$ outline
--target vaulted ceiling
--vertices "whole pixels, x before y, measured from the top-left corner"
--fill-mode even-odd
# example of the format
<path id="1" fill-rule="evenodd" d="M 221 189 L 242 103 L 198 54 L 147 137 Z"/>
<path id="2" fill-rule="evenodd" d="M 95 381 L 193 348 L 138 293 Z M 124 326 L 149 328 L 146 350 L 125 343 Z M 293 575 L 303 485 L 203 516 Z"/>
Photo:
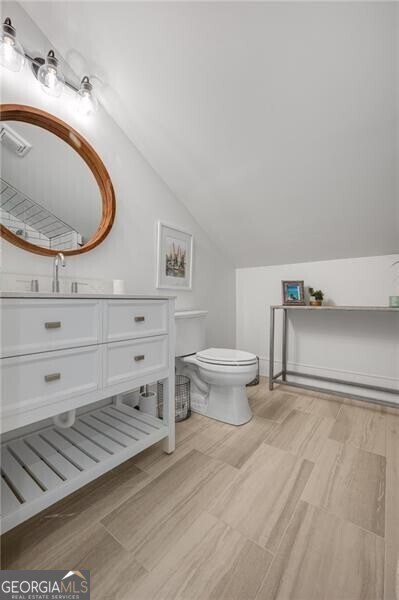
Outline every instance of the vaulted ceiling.
<path id="1" fill-rule="evenodd" d="M 28 2 L 21 4 L 74 69 L 96 75 L 102 81 L 98 88 L 102 103 L 159 174 L 236 266 L 252 266 L 382 254 L 399 251 L 398 210 L 395 162 L 395 133 L 399 117 L 395 55 L 399 8 L 393 2 L 230 2 Z"/>

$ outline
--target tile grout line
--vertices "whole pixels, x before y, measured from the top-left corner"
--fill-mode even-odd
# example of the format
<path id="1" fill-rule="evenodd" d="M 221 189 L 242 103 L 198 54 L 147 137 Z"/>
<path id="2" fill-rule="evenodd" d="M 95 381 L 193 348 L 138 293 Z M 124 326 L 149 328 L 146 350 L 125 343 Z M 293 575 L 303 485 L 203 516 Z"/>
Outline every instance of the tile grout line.
<path id="1" fill-rule="evenodd" d="M 344 403 L 341 403 L 341 405 L 335 418 L 335 422 L 336 421 L 338 420 L 342 410 L 343 410 L 344 406 Z"/>
<path id="2" fill-rule="evenodd" d="M 366 533 L 372 535 L 381 540 L 385 540 L 385 536 L 380 535 L 373 531 L 361 526 L 354 522 L 344 518 L 336 513 L 323 506 L 316 504 L 310 500 L 306 500 L 301 497 L 301 501 L 302 501 L 315 508 L 321 510 L 327 514 L 331 515 L 335 517 L 340 521 L 346 524 L 349 524 Z M 385 533 L 386 522 L 384 525 L 384 535 Z"/>
<path id="3" fill-rule="evenodd" d="M 133 553 L 128 549 L 115 537 L 113 533 L 109 531 L 107 527 L 101 522 L 98 522 L 98 524 L 118 545 L 120 548 L 130 556 L 131 556 L 134 561 L 148 574 L 151 572 L 139 561 L 134 553 Z"/>
<path id="4" fill-rule="evenodd" d="M 303 491 L 300 499 L 313 507 L 320 509 L 329 514 L 334 516 L 344 523 L 349 523 L 361 530 L 367 533 L 375 535 L 376 537 L 384 540 L 384 546 L 386 542 L 385 534 L 387 525 L 386 514 L 386 485 L 387 479 L 386 475 L 387 469 L 387 457 L 356 446 L 348 441 L 342 442 L 330 438 L 326 438 L 329 440 L 342 447 L 349 446 L 360 452 L 371 454 L 380 458 L 384 459 L 385 471 L 385 484 L 384 507 L 384 535 L 382 536 L 377 533 L 359 525 L 348 519 L 346 519 L 336 513 L 321 505 L 315 503 L 307 499 L 305 500 L 303 496 L 306 490 L 308 482 Z M 309 483 L 310 477 L 308 481 Z"/>
<path id="5" fill-rule="evenodd" d="M 297 510 L 300 502 L 306 502 L 300 497 L 297 502 L 285 529 L 281 537 L 280 542 L 277 547 L 275 553 L 273 553 L 269 550 L 273 557 L 269 566 L 256 591 L 254 599 L 255 600 L 257 599 L 259 591 L 271 571 L 273 565 L 279 553 L 281 547 L 285 539 L 288 530 L 293 520 Z M 313 468 L 312 471 L 313 473 Z"/>
<path id="6" fill-rule="evenodd" d="M 224 525 L 237 533 L 243 537 L 247 541 L 253 544 L 259 548 L 263 551 L 271 555 L 271 560 L 269 565 L 266 570 L 265 574 L 260 579 L 258 586 L 252 600 L 256 600 L 258 592 L 270 571 L 276 557 L 281 544 L 290 523 L 293 516 L 292 515 L 288 525 L 284 532 L 280 543 L 275 553 L 269 549 L 262 546 L 257 542 L 231 524 L 226 522 L 224 519 L 219 516 L 215 516 L 211 511 L 206 510 L 202 513 L 207 513 Z M 295 513 L 296 507 L 293 513 Z"/>
<path id="7" fill-rule="evenodd" d="M 351 446 L 351 447 L 361 451 L 364 452 L 378 456 L 384 458 L 386 458 L 386 438 L 384 444 L 385 450 L 385 454 L 381 454 L 380 452 L 376 452 L 367 448 L 364 446 L 358 445 L 353 441 L 349 439 L 345 439 L 344 441 L 338 440 L 329 436 L 328 437 L 327 439 L 332 441 L 338 444 Z"/>
<path id="8" fill-rule="evenodd" d="M 141 469 L 139 469 L 142 474 L 146 476 L 145 482 L 143 486 L 138 486 L 138 489 L 131 490 L 133 493 L 124 498 L 119 501 L 117 501 L 115 505 L 108 511 L 104 514 L 102 514 L 100 518 L 95 520 L 94 522 L 99 523 L 109 515 L 116 510 L 122 506 L 125 502 L 129 500 L 135 495 L 143 490 L 147 485 L 153 481 L 153 479 L 151 476 Z"/>
<path id="9" fill-rule="evenodd" d="M 257 589 L 254 600 L 258 600 L 258 592 L 266 580 L 274 564 L 286 536 L 288 530 L 294 518 L 300 502 L 307 504 L 307 505 L 336 518 L 344 524 L 350 524 L 357 529 L 375 537 L 376 538 L 384 541 L 384 572 L 385 570 L 385 552 L 386 538 L 364 528 L 363 528 L 352 522 L 344 519 L 338 515 L 328 510 L 324 507 L 316 505 L 302 498 L 302 495 L 298 501 L 287 525 L 285 529 L 275 553 L 266 548 L 266 550 L 272 554 L 273 558 L 268 568 Z"/>
<path id="10" fill-rule="evenodd" d="M 387 446 L 387 422 L 386 415 L 383 414 L 378 417 L 384 419 L 384 441 L 383 446 L 384 444 L 383 454 L 374 450 L 365 447 L 365 445 L 361 445 L 360 441 L 357 445 L 356 442 L 350 439 L 350 436 L 343 440 L 338 440 L 329 436 L 328 435 L 328 439 L 343 444 L 347 444 L 359 450 L 373 454 L 379 456 L 386 458 Z M 341 408 L 337 416 L 336 421 L 338 420 L 338 417 L 341 411 Z M 355 406 L 354 408 L 358 408 L 363 409 L 363 407 L 359 407 Z M 346 408 L 343 404 L 342 409 Z"/>

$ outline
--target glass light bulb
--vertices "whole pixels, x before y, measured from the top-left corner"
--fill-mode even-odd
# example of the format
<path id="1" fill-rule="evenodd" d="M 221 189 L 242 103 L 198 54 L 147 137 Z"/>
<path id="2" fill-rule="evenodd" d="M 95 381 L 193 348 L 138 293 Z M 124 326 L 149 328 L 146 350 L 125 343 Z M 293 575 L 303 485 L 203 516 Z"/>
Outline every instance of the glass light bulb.
<path id="1" fill-rule="evenodd" d="M 46 62 L 39 68 L 37 76 L 43 90 L 49 95 L 56 97 L 60 96 L 64 87 L 64 78 L 58 67 L 58 61 L 55 57 L 53 52 L 51 50 L 46 57 Z"/>
<path id="2" fill-rule="evenodd" d="M 11 23 L 10 19 L 6 19 L 3 24 L 0 36 L 0 64 L 4 67 L 14 72 L 22 71 L 25 61 L 24 51 L 16 36 L 16 32 Z"/>
<path id="3" fill-rule="evenodd" d="M 82 79 L 81 86 L 77 94 L 77 110 L 80 114 L 84 116 L 88 116 L 97 110 L 98 104 L 97 100 L 92 90 L 92 85 L 87 76 Z"/>
<path id="4" fill-rule="evenodd" d="M 48 67 L 47 71 L 44 77 L 44 83 L 46 87 L 51 89 L 52 90 L 56 87 L 57 83 L 57 75 L 56 70 L 51 67 Z"/>

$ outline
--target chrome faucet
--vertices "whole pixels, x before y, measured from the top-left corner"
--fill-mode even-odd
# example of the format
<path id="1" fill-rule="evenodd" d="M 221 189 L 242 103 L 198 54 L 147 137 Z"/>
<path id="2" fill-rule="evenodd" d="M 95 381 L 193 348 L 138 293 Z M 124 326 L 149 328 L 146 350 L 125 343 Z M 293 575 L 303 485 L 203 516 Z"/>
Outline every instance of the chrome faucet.
<path id="1" fill-rule="evenodd" d="M 52 291 L 57 293 L 60 291 L 59 276 L 59 266 L 65 267 L 66 266 L 64 254 L 62 252 L 58 252 L 54 259 L 53 266 L 53 272 Z"/>

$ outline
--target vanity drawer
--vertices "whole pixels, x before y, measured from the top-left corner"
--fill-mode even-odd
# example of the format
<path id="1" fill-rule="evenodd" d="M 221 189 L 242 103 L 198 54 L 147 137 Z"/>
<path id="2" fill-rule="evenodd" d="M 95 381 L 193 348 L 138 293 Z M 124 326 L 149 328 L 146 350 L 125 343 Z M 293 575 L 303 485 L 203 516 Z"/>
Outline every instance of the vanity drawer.
<path id="1" fill-rule="evenodd" d="M 105 340 L 110 342 L 159 335 L 167 333 L 168 313 L 168 306 L 167 302 L 154 300 L 150 301 L 122 300 L 110 300 L 106 303 L 105 312 Z"/>
<path id="2" fill-rule="evenodd" d="M 98 390 L 101 377 L 102 346 L 95 346 L 77 349 L 49 352 L 19 357 L 1 359 L 2 383 L 2 408 L 4 417 L 22 412 L 29 411 L 49 404 L 60 403 L 70 398 Z M 60 412 L 67 409 L 61 404 Z"/>
<path id="3" fill-rule="evenodd" d="M 141 340 L 136 340 L 111 343 L 106 346 L 104 373 L 104 386 L 107 387 L 123 383 L 145 374 L 155 371 L 168 368 L 168 340 L 167 336 L 160 336 Z"/>
<path id="4" fill-rule="evenodd" d="M 1 308 L 2 336 L 1 343 L 1 357 L 14 356 L 58 349 L 85 346 L 99 343 L 101 336 L 101 319 L 100 304 L 98 300 L 68 300 L 58 299 L 54 300 L 36 299 L 1 299 Z"/>

